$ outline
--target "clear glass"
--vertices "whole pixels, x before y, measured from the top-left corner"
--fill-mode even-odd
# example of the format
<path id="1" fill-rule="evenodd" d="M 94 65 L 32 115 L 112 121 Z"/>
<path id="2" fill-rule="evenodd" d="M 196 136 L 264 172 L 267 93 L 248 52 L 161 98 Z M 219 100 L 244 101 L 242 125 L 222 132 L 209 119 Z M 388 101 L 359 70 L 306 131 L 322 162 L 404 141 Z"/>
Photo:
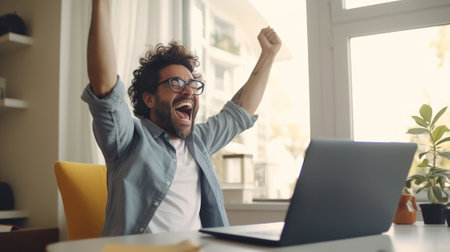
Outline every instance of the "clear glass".
<path id="1" fill-rule="evenodd" d="M 363 7 L 380 4 L 391 2 L 402 1 L 400 0 L 343 0 L 345 9 L 350 9 Z"/>
<path id="2" fill-rule="evenodd" d="M 215 74 L 215 87 L 216 89 L 221 91 L 225 91 L 225 85 L 226 79 L 225 75 L 228 70 L 227 68 L 219 64 L 215 64 L 214 66 Z"/>
<path id="3" fill-rule="evenodd" d="M 168 83 L 168 84 L 170 88 L 173 92 L 179 93 L 183 92 L 186 86 L 187 86 L 191 89 L 195 96 L 196 95 L 201 95 L 204 89 L 204 83 L 198 80 L 192 80 L 185 82 L 184 80 L 177 78 L 169 78 L 169 79 L 159 82 L 159 85 L 166 83 Z"/>
<path id="4" fill-rule="evenodd" d="M 205 121 L 207 117 L 216 114 L 233 96 L 247 80 L 259 56 L 260 48 L 256 38 L 259 30 L 269 25 L 274 28 L 283 42 L 283 46 L 272 68 L 268 85 L 263 99 L 257 111 L 259 118 L 254 127 L 237 136 L 233 141 L 220 151 L 212 156 L 215 167 L 222 181 L 235 176 L 224 170 L 224 161 L 222 156 L 226 154 L 251 154 L 253 158 L 252 162 L 255 185 L 254 198 L 290 198 L 303 161 L 304 152 L 309 142 L 310 135 L 308 69 L 306 25 L 306 0 L 281 0 L 277 1 L 267 0 L 234 0 L 245 13 L 236 14 L 236 9 L 227 7 L 234 5 L 221 0 L 196 0 L 191 9 L 191 45 L 196 52 L 202 52 L 201 72 L 208 85 L 208 89 L 201 97 L 198 121 Z"/>
<path id="5" fill-rule="evenodd" d="M 431 105 L 434 110 L 434 115 L 441 108 L 449 104 L 450 82 L 450 26 L 446 25 L 381 34 L 352 38 L 350 43 L 351 47 L 351 70 L 353 109 L 353 123 L 354 139 L 359 140 L 384 141 L 411 141 L 411 135 L 406 134 L 407 130 L 416 125 L 411 116 L 417 115 L 420 107 L 425 103 Z M 450 114 L 448 110 L 439 121 L 443 123 L 450 121 Z"/>

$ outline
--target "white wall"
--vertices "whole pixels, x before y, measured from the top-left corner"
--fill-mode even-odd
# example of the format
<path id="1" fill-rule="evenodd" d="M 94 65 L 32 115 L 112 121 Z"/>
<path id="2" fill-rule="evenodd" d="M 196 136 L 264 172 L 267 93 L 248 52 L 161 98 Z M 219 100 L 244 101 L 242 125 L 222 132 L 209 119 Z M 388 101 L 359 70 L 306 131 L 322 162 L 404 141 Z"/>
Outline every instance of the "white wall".
<path id="1" fill-rule="evenodd" d="M 34 40 L 32 46 L 19 51 L 0 55 L 0 76 L 7 79 L 7 96 L 24 99 L 30 104 L 26 110 L 1 110 L 0 116 L 0 180 L 10 184 L 14 193 L 16 204 L 16 209 L 28 210 L 30 215 L 27 226 L 38 227 L 54 227 L 58 226 L 57 215 L 58 199 L 57 188 L 52 166 L 58 157 L 58 124 L 59 78 L 60 20 L 61 0 L 41 0 L 37 1 L 21 0 L 0 0 L 0 15 L 16 11 L 25 21 L 28 27 L 29 34 Z"/>

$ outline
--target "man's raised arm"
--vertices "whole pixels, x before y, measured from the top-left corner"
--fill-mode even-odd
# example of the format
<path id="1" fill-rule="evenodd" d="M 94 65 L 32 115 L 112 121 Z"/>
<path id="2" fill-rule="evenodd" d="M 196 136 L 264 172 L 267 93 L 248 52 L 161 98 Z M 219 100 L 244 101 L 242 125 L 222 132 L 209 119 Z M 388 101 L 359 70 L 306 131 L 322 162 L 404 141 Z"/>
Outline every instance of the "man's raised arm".
<path id="1" fill-rule="evenodd" d="M 99 97 L 105 96 L 111 91 L 115 84 L 117 79 L 117 69 L 114 45 L 111 27 L 111 11 L 112 5 L 110 0 L 92 0 L 92 10 L 91 21 L 88 40 L 87 55 L 88 76 L 93 92 Z"/>
<path id="2" fill-rule="evenodd" d="M 259 42 L 262 50 L 258 61 L 248 80 L 240 90 L 236 93 L 232 99 L 232 101 L 244 108 L 250 115 L 253 115 L 261 101 L 267 84 L 269 75 L 274 59 L 281 47 L 281 41 L 275 31 L 271 27 L 263 28 L 258 36 Z"/>

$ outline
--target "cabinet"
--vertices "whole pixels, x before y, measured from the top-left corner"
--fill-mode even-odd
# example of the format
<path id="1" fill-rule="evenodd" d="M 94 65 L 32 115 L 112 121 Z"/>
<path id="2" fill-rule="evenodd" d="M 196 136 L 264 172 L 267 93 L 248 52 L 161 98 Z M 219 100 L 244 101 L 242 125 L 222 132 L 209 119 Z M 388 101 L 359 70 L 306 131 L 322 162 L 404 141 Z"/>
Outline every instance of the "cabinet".
<path id="1" fill-rule="evenodd" d="M 33 252 L 45 252 L 48 245 L 59 241 L 59 230 L 56 228 L 43 228 L 39 229 L 31 228 L 26 228 L 24 229 L 20 229 L 16 231 L 0 233 L 0 251 L 10 251 Z"/>
<path id="2" fill-rule="evenodd" d="M 28 212 L 24 210 L 6 210 L 8 211 L 2 210 L 4 211 L 0 211 L 0 224 L 10 224 L 14 225 L 23 226 L 25 221 L 28 217 Z"/>
<path id="3" fill-rule="evenodd" d="M 32 44 L 32 39 L 27 36 L 14 33 L 8 33 L 1 36 L 0 39 L 0 54 L 11 53 L 15 51 L 30 45 Z M 27 107 L 27 102 L 19 99 L 4 97 L 0 97 L 0 109 L 8 109 L 12 108 L 17 109 L 23 109 Z M 0 78 L 0 88 L 1 86 L 1 82 L 5 79 Z M 0 92 L 0 93 L 4 93 L 4 90 Z"/>

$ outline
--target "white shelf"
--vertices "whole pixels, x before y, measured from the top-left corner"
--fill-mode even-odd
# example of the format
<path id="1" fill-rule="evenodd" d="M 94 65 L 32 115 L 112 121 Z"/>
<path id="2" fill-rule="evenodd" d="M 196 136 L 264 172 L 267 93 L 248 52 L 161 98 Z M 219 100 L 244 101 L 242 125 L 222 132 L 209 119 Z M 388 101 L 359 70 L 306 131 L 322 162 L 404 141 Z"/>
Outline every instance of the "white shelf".
<path id="1" fill-rule="evenodd" d="M 13 108 L 22 109 L 27 108 L 28 105 L 27 102 L 19 99 L 9 98 L 3 98 L 5 99 L 0 99 L 0 108 Z"/>
<path id="2" fill-rule="evenodd" d="M 18 49 L 31 45 L 33 41 L 31 37 L 19 34 L 13 33 L 8 33 L 1 36 L 0 37 L 0 53 L 5 53 L 17 50 Z"/>
<path id="3" fill-rule="evenodd" d="M 24 210 L 4 210 L 0 211 L 0 219 L 13 219 L 28 218 L 29 216 L 28 211 Z"/>
<path id="4" fill-rule="evenodd" d="M 33 41 L 31 37 L 15 33 L 8 33 L 0 36 L 0 54 L 11 52 L 18 50 L 31 45 Z M 27 107 L 27 103 L 23 100 L 11 98 L 0 99 L 0 109 L 7 108 L 18 108 L 22 109 Z"/>

